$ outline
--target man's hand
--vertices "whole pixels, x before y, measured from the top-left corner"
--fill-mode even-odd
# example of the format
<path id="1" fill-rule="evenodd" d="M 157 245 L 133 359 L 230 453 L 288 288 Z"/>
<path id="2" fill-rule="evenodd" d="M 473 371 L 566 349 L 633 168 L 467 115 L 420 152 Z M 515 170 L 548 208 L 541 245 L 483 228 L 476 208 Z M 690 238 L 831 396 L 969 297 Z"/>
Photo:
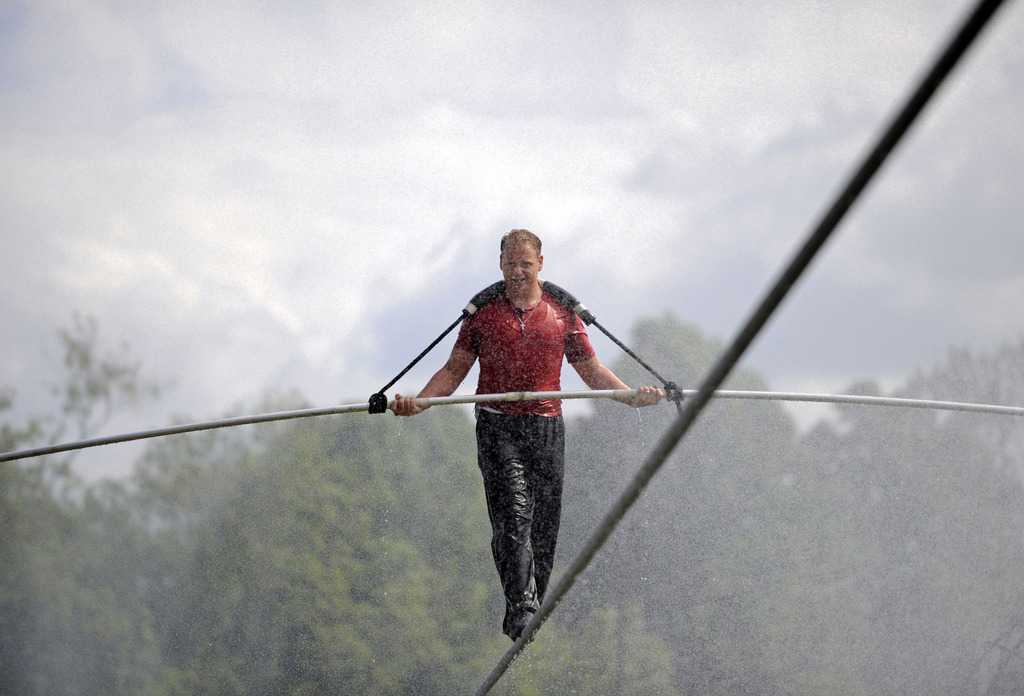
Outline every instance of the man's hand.
<path id="1" fill-rule="evenodd" d="M 607 390 L 630 389 L 616 375 L 599 361 L 597 357 L 594 357 L 571 364 L 583 380 L 592 390 Z M 645 386 L 639 388 L 636 396 L 628 398 L 615 398 L 616 401 L 638 408 L 658 404 L 665 396 L 663 390 L 655 386 Z"/>
<path id="2" fill-rule="evenodd" d="M 645 386 L 637 388 L 638 394 L 623 402 L 628 405 L 637 408 L 649 406 L 657 404 L 663 399 L 665 395 L 663 390 L 656 386 Z"/>
<path id="3" fill-rule="evenodd" d="M 396 394 L 394 401 L 389 406 L 390 410 L 397 416 L 412 416 L 420 413 L 425 409 L 417 405 L 415 401 L 416 397 L 404 396 Z"/>

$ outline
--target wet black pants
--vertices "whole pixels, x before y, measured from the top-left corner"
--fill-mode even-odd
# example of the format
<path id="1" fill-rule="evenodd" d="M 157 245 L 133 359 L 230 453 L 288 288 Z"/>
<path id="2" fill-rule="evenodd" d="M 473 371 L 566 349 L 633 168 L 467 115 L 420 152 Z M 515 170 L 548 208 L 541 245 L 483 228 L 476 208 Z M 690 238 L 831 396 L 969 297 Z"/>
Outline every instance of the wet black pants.
<path id="1" fill-rule="evenodd" d="M 564 475 L 564 423 L 562 417 L 498 414 L 480 409 L 476 427 L 479 466 L 481 470 L 492 531 L 492 552 L 506 600 L 505 633 L 516 634 L 513 626 L 537 611 L 545 593 L 552 570 L 559 526 Z"/>

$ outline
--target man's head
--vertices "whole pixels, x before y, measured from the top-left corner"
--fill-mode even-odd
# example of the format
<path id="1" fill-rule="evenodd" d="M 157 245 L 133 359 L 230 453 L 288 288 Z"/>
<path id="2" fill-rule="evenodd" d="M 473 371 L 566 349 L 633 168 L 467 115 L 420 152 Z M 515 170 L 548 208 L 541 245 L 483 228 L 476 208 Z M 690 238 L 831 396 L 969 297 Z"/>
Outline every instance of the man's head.
<path id="1" fill-rule="evenodd" d="M 503 274 L 509 294 L 517 298 L 530 296 L 539 286 L 538 275 L 543 265 L 540 238 L 526 230 L 512 230 L 501 239 L 500 268 Z"/>
<path id="2" fill-rule="evenodd" d="M 522 229 L 514 229 L 504 235 L 501 240 L 500 247 L 500 251 L 504 252 L 506 246 L 527 245 L 532 246 L 535 250 L 538 257 L 542 255 L 542 244 L 540 239 L 534 234 L 528 230 Z"/>

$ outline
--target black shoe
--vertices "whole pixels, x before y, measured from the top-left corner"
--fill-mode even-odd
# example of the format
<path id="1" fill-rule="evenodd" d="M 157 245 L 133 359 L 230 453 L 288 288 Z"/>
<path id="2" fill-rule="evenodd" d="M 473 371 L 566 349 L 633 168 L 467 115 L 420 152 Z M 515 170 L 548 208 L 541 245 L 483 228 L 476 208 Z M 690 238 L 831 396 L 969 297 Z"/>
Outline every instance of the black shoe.
<path id="1" fill-rule="evenodd" d="M 533 610 L 526 610 L 515 615 L 509 625 L 507 633 L 513 642 L 519 639 L 528 624 L 535 614 Z"/>

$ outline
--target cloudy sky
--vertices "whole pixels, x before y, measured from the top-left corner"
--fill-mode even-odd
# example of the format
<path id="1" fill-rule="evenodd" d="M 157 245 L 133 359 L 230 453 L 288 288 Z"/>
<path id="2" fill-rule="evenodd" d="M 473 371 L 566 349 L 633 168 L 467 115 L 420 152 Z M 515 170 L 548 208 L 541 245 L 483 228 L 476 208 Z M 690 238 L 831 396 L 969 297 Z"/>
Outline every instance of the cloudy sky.
<path id="1" fill-rule="evenodd" d="M 529 227 L 545 240 L 545 277 L 575 293 L 623 340 L 637 317 L 672 313 L 727 341 L 973 3 L 956 0 L 613 2 L 367 2 L 120 0 L 0 0 L 0 210 L 4 242 L 0 262 L 0 384 L 14 387 L 20 413 L 46 410 L 45 385 L 57 370 L 54 335 L 77 312 L 94 316 L 111 344 L 127 341 L 150 374 L 175 382 L 159 403 L 115 425 L 116 430 L 163 426 L 174 413 L 202 421 L 238 407 L 249 412 L 268 389 L 297 388 L 315 405 L 365 401 L 453 320 L 474 292 L 498 278 L 497 241 L 511 227 Z M 835 391 L 860 378 L 900 379 L 941 359 L 952 344 L 985 349 L 1024 335 L 1024 205 L 1014 192 L 1024 180 L 1024 6 L 1009 2 L 745 359 L 779 391 Z M 447 342 L 398 388 L 417 389 L 451 347 Z M 594 338 L 606 363 L 619 356 L 612 345 Z"/>

